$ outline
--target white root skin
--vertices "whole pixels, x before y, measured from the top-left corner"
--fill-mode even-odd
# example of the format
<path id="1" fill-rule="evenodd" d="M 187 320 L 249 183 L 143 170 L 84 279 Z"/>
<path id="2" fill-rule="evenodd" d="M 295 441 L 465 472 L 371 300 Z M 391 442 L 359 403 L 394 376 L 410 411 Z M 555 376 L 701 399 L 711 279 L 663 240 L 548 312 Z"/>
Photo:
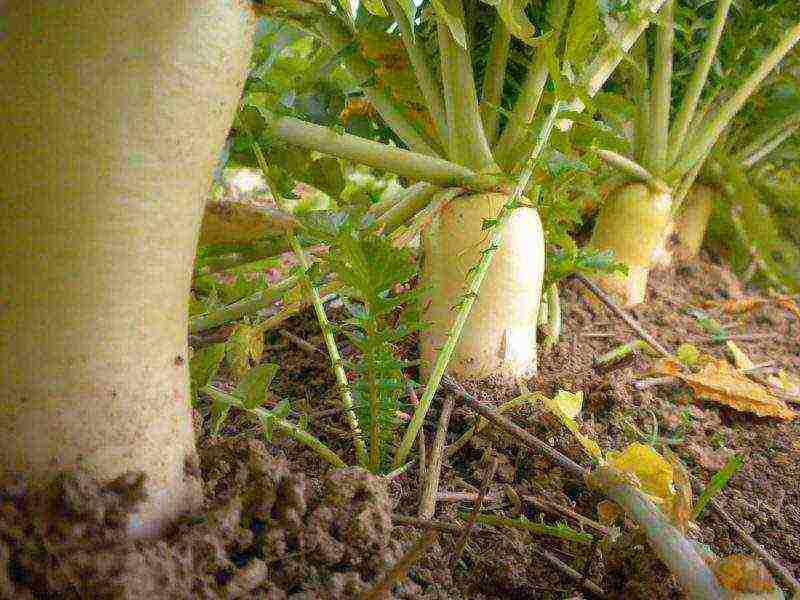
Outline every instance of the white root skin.
<path id="1" fill-rule="evenodd" d="M 153 536 L 180 513 L 192 509 L 201 499 L 199 484 L 185 474 L 185 460 L 195 454 L 188 396 L 187 298 L 202 209 L 217 157 L 235 113 L 248 66 L 255 20 L 245 0 L 62 0 L 58 2 L 17 2 L 0 9 L 6 32 L 0 36 L 0 86 L 4 93 L 0 108 L 0 181 L 4 181 L 0 206 L 0 412 L 0 478 L 16 472 L 35 488 L 63 469 L 81 469 L 103 482 L 129 471 L 144 471 L 149 497 L 128 527 L 133 537 Z"/>
<path id="2" fill-rule="evenodd" d="M 663 247 L 670 222 L 671 194 L 656 192 L 643 183 L 628 183 L 612 192 L 600 210 L 590 244 L 598 250 L 613 250 L 616 260 L 627 265 L 629 269 L 628 275 L 617 273 L 598 277 L 598 285 L 619 298 L 628 307 L 644 302 L 649 272 Z"/>
<path id="3" fill-rule="evenodd" d="M 706 232 L 714 201 L 719 193 L 715 189 L 701 184 L 695 184 L 690 189 L 684 202 L 684 209 L 677 219 L 675 232 L 677 239 L 675 254 L 680 260 L 690 260 L 698 256 Z"/>
<path id="4" fill-rule="evenodd" d="M 463 381 L 475 381 L 492 377 L 508 383 L 535 374 L 537 365 L 536 329 L 542 290 L 544 267 L 544 240 L 541 222 L 536 209 L 520 208 L 513 212 L 504 232 L 502 247 L 496 253 L 448 367 L 448 373 Z M 444 344 L 456 314 L 456 306 L 463 294 L 469 270 L 479 262 L 481 252 L 488 244 L 488 232 L 481 230 L 483 219 L 494 219 L 508 198 L 501 194 L 485 194 L 458 198 L 447 205 L 426 233 L 424 243 L 425 256 L 422 283 L 427 286 L 425 321 L 433 323 L 422 335 L 422 355 L 429 368 L 434 364 L 438 351 Z"/>

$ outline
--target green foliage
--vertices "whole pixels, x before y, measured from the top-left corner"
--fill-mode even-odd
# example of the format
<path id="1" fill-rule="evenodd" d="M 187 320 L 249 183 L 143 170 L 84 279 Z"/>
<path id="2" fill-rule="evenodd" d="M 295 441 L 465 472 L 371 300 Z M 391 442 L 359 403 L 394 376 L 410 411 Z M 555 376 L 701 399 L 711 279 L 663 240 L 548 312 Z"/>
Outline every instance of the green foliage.
<path id="1" fill-rule="evenodd" d="M 403 372 L 410 364 L 399 357 L 398 344 L 421 329 L 417 304 L 420 290 L 399 291 L 397 287 L 409 282 L 416 274 L 417 268 L 410 251 L 397 249 L 372 229 L 358 227 L 364 216 L 360 212 L 309 213 L 304 220 L 309 234 L 332 248 L 323 262 L 346 286 L 342 293 L 349 318 L 337 327 L 359 352 L 358 358 L 349 365 L 356 378 L 352 388 L 360 426 L 372 445 L 379 444 L 382 469 L 388 467 L 386 449 L 399 423 L 397 414 L 405 398 L 406 379 Z M 377 421 L 377 438 L 370 435 Z"/>
<path id="2" fill-rule="evenodd" d="M 734 456 L 729 459 L 724 467 L 712 477 L 712 479 L 700 496 L 693 510 L 693 520 L 697 520 L 702 514 L 709 501 L 725 488 L 732 477 L 738 473 L 744 465 L 744 459 L 739 456 Z"/>
<path id="3" fill-rule="evenodd" d="M 725 251 L 726 256 L 736 271 L 743 274 L 755 260 L 758 268 L 756 280 L 768 285 L 783 287 L 793 292 L 800 291 L 800 247 L 782 233 L 776 222 L 775 214 L 762 200 L 757 187 L 752 184 L 747 174 L 732 159 L 721 163 L 725 186 L 720 204 L 714 208 L 709 226 L 709 237 L 712 243 Z"/>

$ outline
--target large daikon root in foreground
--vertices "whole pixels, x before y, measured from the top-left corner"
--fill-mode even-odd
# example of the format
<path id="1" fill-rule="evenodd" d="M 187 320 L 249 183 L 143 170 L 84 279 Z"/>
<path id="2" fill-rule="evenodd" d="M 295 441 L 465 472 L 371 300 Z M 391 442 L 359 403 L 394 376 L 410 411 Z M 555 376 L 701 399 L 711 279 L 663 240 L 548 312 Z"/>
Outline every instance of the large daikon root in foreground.
<path id="1" fill-rule="evenodd" d="M 199 484 L 184 469 L 195 451 L 188 396 L 187 305 L 192 264 L 205 199 L 216 160 L 233 118 L 246 75 L 255 21 L 245 0 L 69 0 L 57 2 L 10 2 L 0 9 L 4 32 L 0 37 L 0 87 L 4 95 L 0 107 L 0 179 L 3 183 L 0 217 L 0 350 L 3 361 L 0 391 L 0 479 L 17 475 L 31 488 L 43 486 L 59 471 L 77 469 L 103 483 L 130 471 L 145 473 L 148 499 L 131 518 L 128 529 L 135 536 L 153 534 L 201 499 Z"/>

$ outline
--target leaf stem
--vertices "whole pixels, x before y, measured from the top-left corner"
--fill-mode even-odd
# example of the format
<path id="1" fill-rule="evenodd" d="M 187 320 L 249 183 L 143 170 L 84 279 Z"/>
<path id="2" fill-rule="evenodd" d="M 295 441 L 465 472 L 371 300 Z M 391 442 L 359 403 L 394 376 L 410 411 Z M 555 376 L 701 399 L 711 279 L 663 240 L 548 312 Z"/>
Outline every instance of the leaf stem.
<path id="1" fill-rule="evenodd" d="M 497 15 L 494 23 L 488 62 L 484 75 L 480 108 L 483 125 L 489 143 L 492 147 L 497 139 L 499 128 L 499 113 L 497 107 L 501 105 L 511 38 L 511 34 L 501 17 Z"/>
<path id="2" fill-rule="evenodd" d="M 360 164 L 387 171 L 416 180 L 426 181 L 443 186 L 460 186 L 476 189 L 489 189 L 497 185 L 498 181 L 496 177 L 481 175 L 464 166 L 436 157 L 428 156 L 344 133 L 338 133 L 330 128 L 310 123 L 291 117 L 280 117 L 268 124 L 268 133 L 289 144 L 341 158 Z"/>
<path id="3" fill-rule="evenodd" d="M 448 144 L 449 156 L 454 162 L 479 172 L 497 170 L 483 127 L 479 109 L 473 71 L 469 52 L 456 41 L 442 15 L 436 15 L 445 104 L 448 121 L 449 140 Z M 440 0 L 454 17 L 464 22 L 464 13 L 462 0 Z"/>
<path id="4" fill-rule="evenodd" d="M 723 32 L 729 10 L 733 0 L 719 0 L 709 33 L 682 100 L 680 108 L 670 132 L 669 154 L 668 163 L 672 164 L 680 154 L 686 142 L 687 134 L 695 113 Z"/>
<path id="5" fill-rule="evenodd" d="M 739 110 L 753 93 L 757 91 L 762 81 L 792 49 L 800 39 L 800 22 L 789 29 L 780 41 L 758 67 L 724 104 L 704 127 L 699 135 L 678 159 L 672 169 L 669 179 L 676 179 L 690 170 L 695 163 L 711 148 Z"/>
<path id="6" fill-rule="evenodd" d="M 667 0 L 661 11 L 661 20 L 658 24 L 651 98 L 651 122 L 645 164 L 658 176 L 663 176 L 667 167 L 667 160 L 669 125 L 669 119 L 671 104 L 671 84 L 673 65 L 674 21 L 674 0 Z"/>
<path id="7" fill-rule="evenodd" d="M 321 329 L 331 363 L 340 391 L 342 408 L 346 410 L 346 418 L 352 432 L 357 459 L 362 466 L 367 464 L 366 448 L 353 407 L 353 400 L 336 341 L 318 290 L 307 274 L 310 264 L 296 235 L 290 231 L 286 236 L 300 264 L 302 271 L 301 279 L 306 286 L 306 290 L 313 306 Z M 284 210 L 282 199 L 271 179 L 265 158 L 257 141 L 253 140 L 251 145 L 274 200 L 279 207 Z"/>
<path id="8" fill-rule="evenodd" d="M 521 92 L 513 108 L 512 113 L 494 149 L 497 162 L 507 168 L 514 162 L 513 157 L 514 150 L 526 135 L 528 127 L 532 121 L 541 100 L 542 94 L 548 78 L 548 69 L 545 49 L 539 47 L 533 66 L 526 73 Z M 564 25 L 569 4 L 568 0 L 553 0 L 552 10 L 555 32 L 558 37 Z"/>

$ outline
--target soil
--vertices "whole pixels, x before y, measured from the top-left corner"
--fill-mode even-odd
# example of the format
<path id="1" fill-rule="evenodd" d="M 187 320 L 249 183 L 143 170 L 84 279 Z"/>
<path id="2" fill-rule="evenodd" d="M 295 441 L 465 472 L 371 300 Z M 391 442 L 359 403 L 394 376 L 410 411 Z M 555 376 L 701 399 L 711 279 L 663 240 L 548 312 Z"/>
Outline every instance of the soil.
<path id="1" fill-rule="evenodd" d="M 419 498 L 419 474 L 416 466 L 388 481 L 355 468 L 333 469 L 293 441 L 276 435 L 266 443 L 256 425 L 235 414 L 218 437 L 209 436 L 206 411 L 198 411 L 200 462 L 189 470 L 202 478 L 207 501 L 202 516 L 185 519 L 161 539 L 149 542 L 121 543 L 121 523 L 141 497 L 141 480 L 133 473 L 104 486 L 67 472 L 44 491 L 30 494 L 20 484 L 0 484 L 0 598 L 267 598 L 271 599 L 354 598 L 369 587 L 417 541 L 423 532 L 412 526 L 392 524 L 392 514 L 415 515 Z M 574 280 L 561 285 L 564 332 L 550 354 L 540 357 L 540 374 L 526 385 L 550 395 L 561 389 L 584 392 L 583 431 L 606 449 L 619 449 L 641 439 L 633 427 L 659 436 L 697 477 L 705 483 L 735 454 L 745 457 L 745 465 L 718 497 L 735 520 L 796 576 L 800 574 L 800 422 L 759 417 L 696 399 L 683 385 L 661 385 L 638 391 L 631 382 L 646 378 L 654 360 L 646 354 L 603 374 L 592 368 L 592 360 L 636 336 Z M 541 558 L 539 551 L 545 549 L 602 587 L 608 598 L 640 599 L 683 598 L 674 580 L 627 521 L 617 542 L 590 546 L 515 529 L 477 527 L 459 561 L 451 562 L 458 537 L 443 533 L 393 590 L 391 598 L 456 599 L 574 599 L 592 596 Z M 565 522 L 577 530 L 583 526 L 569 515 L 541 512 L 525 497 L 539 496 L 597 521 L 600 496 L 546 460 L 487 427 L 443 464 L 440 491 L 477 493 L 487 466 L 489 447 L 500 460 L 484 511 L 506 516 L 524 515 L 532 521 Z M 686 341 L 715 356 L 723 358 L 725 346 L 712 341 L 687 309 L 705 302 L 760 296 L 758 291 L 745 288 L 729 271 L 706 258 L 652 275 L 648 303 L 631 311 L 647 330 L 672 351 Z M 352 464 L 355 460 L 341 413 L 332 412 L 316 418 L 313 413 L 337 407 L 336 390 L 325 356 L 302 348 L 277 332 L 268 333 L 263 361 L 282 365 L 273 387 L 276 397 L 291 399 L 294 412 L 310 415 L 308 429 Z M 736 342 L 756 364 L 767 362 L 800 374 L 800 318 L 772 301 L 740 315 L 708 310 L 734 334 L 752 336 Z M 579 463 L 588 464 L 574 438 L 535 405 L 526 405 L 508 416 Z M 720 556 L 752 553 L 712 511 L 705 511 L 693 536 Z M 324 347 L 316 322 L 307 314 L 288 321 L 284 329 L 319 348 Z M 480 399 L 498 404 L 520 393 L 486 382 L 469 388 Z M 457 402 L 448 433 L 448 444 L 473 424 L 473 416 Z M 452 524 L 471 503 L 438 502 L 436 519 Z M 431 447 L 439 404 L 437 399 L 424 427 Z M 408 359 L 416 358 L 416 347 L 410 342 L 404 350 Z"/>

